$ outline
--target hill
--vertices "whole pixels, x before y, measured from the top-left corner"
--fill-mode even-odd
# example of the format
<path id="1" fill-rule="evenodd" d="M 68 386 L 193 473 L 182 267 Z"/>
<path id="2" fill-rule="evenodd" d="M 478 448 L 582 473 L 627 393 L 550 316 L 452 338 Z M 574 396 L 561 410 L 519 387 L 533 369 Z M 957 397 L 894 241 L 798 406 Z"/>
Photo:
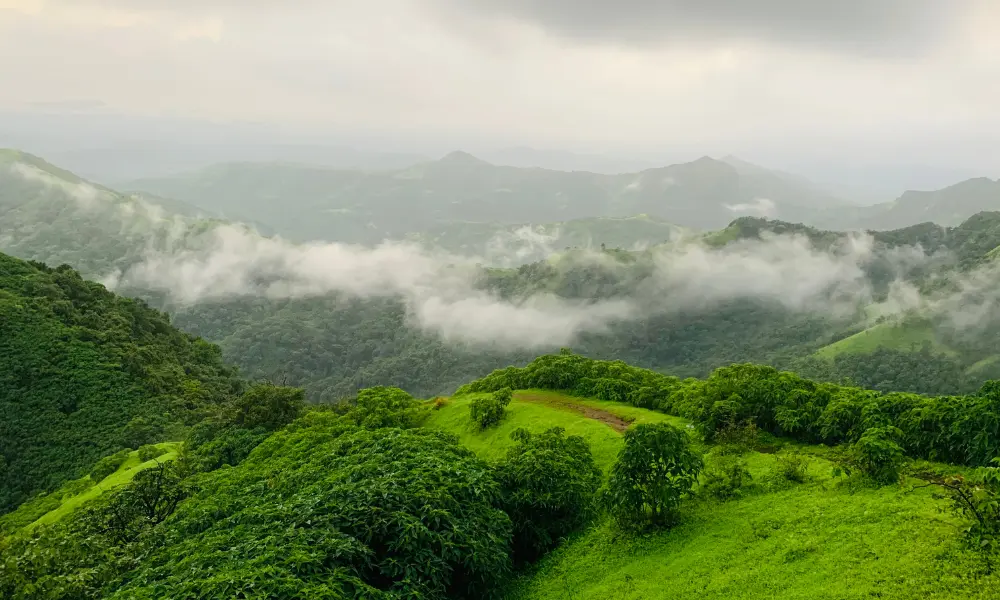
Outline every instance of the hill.
<path id="1" fill-rule="evenodd" d="M 691 162 L 618 175 L 497 166 L 462 152 L 454 152 L 440 159 L 399 170 L 372 172 L 340 170 L 299 165 L 246 163 L 221 165 L 178 176 L 130 181 L 124 187 L 180 199 L 231 218 L 238 214 L 271 226 L 280 234 L 295 241 L 324 240 L 371 243 L 453 223 L 541 224 L 596 217 L 624 217 L 643 213 L 684 227 L 703 228 L 721 227 L 741 213 L 793 218 L 806 209 L 836 205 L 839 201 L 789 178 L 758 168 L 742 172 L 728 163 L 706 157 Z"/>
<path id="2" fill-rule="evenodd" d="M 0 513 L 8 511 L 37 492 L 54 489 L 67 480 L 79 478 L 98 459 L 117 450 L 175 438 L 207 409 L 239 388 L 232 370 L 222 365 L 220 349 L 172 327 L 166 316 L 137 301 L 116 296 L 99 284 L 86 281 L 68 267 L 53 268 L 0 254 L 0 415 Z"/>

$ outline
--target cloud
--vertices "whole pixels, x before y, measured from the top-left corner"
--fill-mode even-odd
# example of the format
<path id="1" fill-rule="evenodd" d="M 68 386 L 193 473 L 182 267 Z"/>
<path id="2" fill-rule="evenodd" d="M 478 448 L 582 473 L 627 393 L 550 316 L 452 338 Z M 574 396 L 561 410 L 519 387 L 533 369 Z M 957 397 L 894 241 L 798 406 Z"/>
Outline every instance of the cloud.
<path id="1" fill-rule="evenodd" d="M 463 10 L 493 18 L 506 17 L 535 24 L 557 35 L 583 41 L 604 41 L 629 44 L 658 45 L 703 41 L 725 42 L 752 40 L 813 46 L 824 46 L 864 53 L 891 51 L 921 52 L 937 40 L 953 18 L 975 4 L 975 0 L 848 0 L 836 2 L 800 0 L 622 0 L 614 3 L 604 0 L 441 0 L 452 10 Z"/>
<path id="2" fill-rule="evenodd" d="M 725 204 L 723 206 L 734 213 L 741 214 L 749 214 L 764 217 L 775 215 L 777 206 L 775 202 L 769 199 L 763 198 L 756 198 L 752 203 L 742 203 L 733 205 Z"/>

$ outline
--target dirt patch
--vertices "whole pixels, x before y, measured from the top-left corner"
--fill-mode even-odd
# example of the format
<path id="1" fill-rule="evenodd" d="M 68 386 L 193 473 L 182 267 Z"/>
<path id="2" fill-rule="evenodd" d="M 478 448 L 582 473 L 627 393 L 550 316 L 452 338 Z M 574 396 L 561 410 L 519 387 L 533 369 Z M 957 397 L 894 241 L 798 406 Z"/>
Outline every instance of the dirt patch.
<path id="1" fill-rule="evenodd" d="M 537 394 L 525 393 L 518 392 L 515 396 L 516 399 L 523 401 L 543 404 L 579 413 L 590 419 L 596 420 L 604 423 L 620 433 L 624 432 L 631 424 L 631 422 L 609 412 L 579 404 L 568 400 L 558 400 L 551 397 Z"/>

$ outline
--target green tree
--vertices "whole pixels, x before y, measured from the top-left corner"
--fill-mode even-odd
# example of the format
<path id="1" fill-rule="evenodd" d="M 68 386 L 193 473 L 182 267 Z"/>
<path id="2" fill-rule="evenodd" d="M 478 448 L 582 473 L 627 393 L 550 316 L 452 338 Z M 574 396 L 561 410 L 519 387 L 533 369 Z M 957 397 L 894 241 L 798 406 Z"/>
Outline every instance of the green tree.
<path id="1" fill-rule="evenodd" d="M 518 429 L 510 436 L 517 442 L 496 467 L 496 476 L 502 489 L 503 507 L 512 520 L 514 529 L 513 547 L 515 561 L 520 563 L 531 562 L 556 545 L 561 539 L 579 528 L 594 515 L 602 474 L 595 464 L 588 443 L 580 436 L 565 436 L 563 428 L 553 428 L 539 434 L 533 434 L 524 429 Z"/>
<path id="2" fill-rule="evenodd" d="M 627 430 L 624 435 L 624 445 L 612 470 L 611 475 L 603 496 L 605 506 L 619 525 L 627 527 L 640 527 L 647 524 L 656 527 L 668 526 L 675 520 L 677 509 L 682 499 L 696 482 L 703 467 L 703 459 L 691 447 L 687 434 L 676 427 L 662 424 L 641 424 Z"/>

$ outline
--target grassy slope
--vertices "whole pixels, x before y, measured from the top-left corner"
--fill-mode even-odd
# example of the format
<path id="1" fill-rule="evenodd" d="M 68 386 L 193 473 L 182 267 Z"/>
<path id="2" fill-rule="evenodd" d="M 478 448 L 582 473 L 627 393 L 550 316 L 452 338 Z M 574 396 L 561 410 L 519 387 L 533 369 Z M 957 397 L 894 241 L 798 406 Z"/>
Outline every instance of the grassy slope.
<path id="1" fill-rule="evenodd" d="M 602 469 L 606 470 L 614 461 L 621 446 L 621 435 L 610 426 L 566 408 L 564 403 L 571 402 L 611 413 L 627 420 L 634 419 L 636 423 L 669 421 L 678 424 L 681 420 L 648 410 L 603 401 L 575 399 L 553 392 L 531 390 L 516 393 L 504 419 L 500 425 L 483 432 L 478 430 L 470 420 L 469 405 L 477 395 L 473 394 L 453 397 L 449 399 L 444 407 L 432 414 L 426 426 L 446 430 L 459 436 L 461 443 L 486 459 L 500 458 L 511 444 L 510 434 L 515 430 L 522 427 L 534 432 L 540 432 L 552 427 L 563 427 L 568 435 L 581 435 L 590 444 L 595 460 Z M 526 396 L 550 400 L 549 403 L 523 400 Z"/>
<path id="2" fill-rule="evenodd" d="M 159 463 L 175 460 L 181 447 L 181 442 L 166 442 L 155 445 L 166 452 L 155 459 L 140 464 L 138 451 L 131 452 L 127 460 L 114 472 L 96 484 L 91 483 L 89 475 L 77 481 L 68 482 L 59 490 L 26 503 L 10 514 L 4 516 L 2 520 L 14 523 L 39 515 L 40 510 L 48 510 L 23 527 L 24 532 L 39 526 L 56 522 L 77 509 L 107 492 L 127 484 L 142 470 L 152 467 Z"/>
<path id="3" fill-rule="evenodd" d="M 724 503 L 706 499 L 691 500 L 686 507 L 682 524 L 673 530 L 634 538 L 620 535 L 607 523 L 600 524 L 567 543 L 543 561 L 536 572 L 516 585 L 509 598 L 520 600 L 688 599 L 711 600 L 765 599 L 840 600 L 868 598 L 996 598 L 1000 576 L 975 575 L 982 563 L 960 544 L 955 521 L 937 511 L 942 504 L 927 488 L 907 493 L 897 487 L 852 490 L 832 480 L 829 462 L 813 456 L 810 483 L 775 485 L 768 483 L 775 456 L 755 453 L 747 457 L 757 489 L 745 498 Z"/>
<path id="4" fill-rule="evenodd" d="M 841 354 L 865 354 L 870 353 L 881 347 L 903 351 L 919 347 L 925 342 L 929 342 L 935 350 L 945 354 L 954 354 L 953 350 L 937 342 L 932 328 L 928 325 L 883 323 L 831 344 L 817 351 L 816 355 L 821 358 L 832 359 Z"/>

